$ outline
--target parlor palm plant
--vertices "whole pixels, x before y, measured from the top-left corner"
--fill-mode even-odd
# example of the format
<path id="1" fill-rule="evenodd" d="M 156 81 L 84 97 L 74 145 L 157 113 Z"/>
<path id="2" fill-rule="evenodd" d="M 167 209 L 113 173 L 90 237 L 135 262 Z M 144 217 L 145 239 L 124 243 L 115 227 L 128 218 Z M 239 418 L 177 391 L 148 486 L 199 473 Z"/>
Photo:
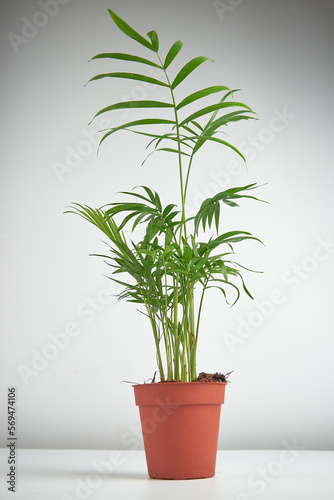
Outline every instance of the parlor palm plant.
<path id="1" fill-rule="evenodd" d="M 96 75 L 89 82 L 107 78 L 122 78 L 162 87 L 166 90 L 166 101 L 138 100 L 114 103 L 100 110 L 95 117 L 122 109 L 139 109 L 156 111 L 155 117 L 145 116 L 104 131 L 99 145 L 118 132 L 125 131 L 143 135 L 149 138 L 150 153 L 163 152 L 170 154 L 178 171 L 179 178 L 180 208 L 173 203 L 163 206 L 159 194 L 146 186 L 125 192 L 126 200 L 105 205 L 101 208 L 92 208 L 86 205 L 73 203 L 68 212 L 78 214 L 101 230 L 108 239 L 109 252 L 102 256 L 111 268 L 111 278 L 123 288 L 117 297 L 143 306 L 151 326 L 156 348 L 158 368 L 161 380 L 192 381 L 196 379 L 196 355 L 203 301 L 207 290 L 214 287 L 221 291 L 226 301 L 229 287 L 235 292 L 233 304 L 239 299 L 241 289 L 252 298 L 241 273 L 246 269 L 234 260 L 234 244 L 247 240 L 259 240 L 247 231 L 230 231 L 219 234 L 221 208 L 222 204 L 236 208 L 240 199 L 245 198 L 261 201 L 251 193 L 258 186 L 254 184 L 227 189 L 204 201 L 195 216 L 189 218 L 186 213 L 186 201 L 192 167 L 196 153 L 209 141 L 231 149 L 244 160 L 242 152 L 218 135 L 226 125 L 242 120 L 256 119 L 250 106 L 234 100 L 233 95 L 236 91 L 220 85 L 212 86 L 197 91 L 178 101 L 177 88 L 185 83 L 193 71 L 209 59 L 205 57 L 196 57 L 185 64 L 172 79 L 169 70 L 182 47 L 181 41 L 176 41 L 164 57 L 160 54 L 158 34 L 152 30 L 144 38 L 109 9 L 112 20 L 123 33 L 147 49 L 151 57 L 147 58 L 118 52 L 97 54 L 93 59 L 121 60 L 145 68 L 154 69 L 155 77 L 135 72 L 113 72 Z M 144 234 L 136 243 L 123 232 L 131 224 L 131 233 L 140 225 L 144 228 Z M 214 94 L 220 95 L 217 102 L 203 106 L 203 99 Z M 203 242 L 199 235 L 210 232 Z"/>

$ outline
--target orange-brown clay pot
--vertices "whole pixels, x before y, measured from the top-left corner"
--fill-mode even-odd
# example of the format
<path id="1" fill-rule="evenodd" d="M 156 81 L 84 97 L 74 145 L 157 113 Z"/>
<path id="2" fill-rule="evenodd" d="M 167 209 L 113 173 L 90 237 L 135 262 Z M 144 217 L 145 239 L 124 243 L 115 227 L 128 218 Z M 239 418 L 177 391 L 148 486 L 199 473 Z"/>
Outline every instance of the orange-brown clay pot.
<path id="1" fill-rule="evenodd" d="M 135 397 L 136 404 L 139 408 L 144 442 L 148 473 L 151 478 L 160 479 L 180 479 L 205 478 L 214 476 L 216 459 L 221 405 L 224 401 L 226 382 L 164 382 L 134 385 Z"/>

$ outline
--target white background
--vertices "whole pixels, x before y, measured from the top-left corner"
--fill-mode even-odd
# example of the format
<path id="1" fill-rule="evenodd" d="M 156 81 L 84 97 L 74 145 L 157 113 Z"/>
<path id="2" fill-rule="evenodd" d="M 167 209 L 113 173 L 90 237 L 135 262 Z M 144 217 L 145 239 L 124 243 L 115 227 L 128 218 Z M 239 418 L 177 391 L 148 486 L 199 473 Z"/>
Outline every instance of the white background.
<path id="1" fill-rule="evenodd" d="M 115 62 L 87 61 L 98 52 L 128 52 L 148 56 L 146 50 L 123 35 L 113 24 L 106 10 L 112 8 L 141 34 L 157 29 L 163 55 L 178 38 L 185 43 L 173 74 L 191 58 L 203 54 L 215 60 L 198 69 L 180 93 L 186 94 L 206 86 L 220 84 L 242 89 L 237 97 L 258 112 L 260 121 L 230 125 L 227 138 L 242 149 L 248 158 L 248 173 L 233 152 L 208 147 L 195 164 L 187 209 L 194 211 L 203 198 L 223 189 L 253 182 L 266 183 L 259 193 L 270 205 L 246 202 L 238 209 L 224 209 L 223 228 L 250 231 L 263 240 L 265 247 L 251 243 L 240 248 L 240 262 L 265 273 L 250 275 L 247 281 L 256 302 L 244 297 L 230 310 L 214 292 L 207 299 L 199 345 L 198 370 L 228 372 L 234 370 L 223 410 L 219 447 L 224 449 L 279 448 L 292 444 L 305 449 L 333 449 L 333 291 L 334 262 L 332 121 L 333 113 L 333 37 L 334 1 L 304 1 L 228 0 L 214 3 L 203 0 L 67 1 L 49 4 L 49 15 L 37 0 L 1 2 L 2 89 L 0 227 L 1 296 L 0 405 L 0 445 L 5 446 L 6 387 L 17 385 L 19 443 L 20 447 L 128 449 L 140 448 L 138 409 L 134 406 L 132 386 L 121 381 L 141 382 L 152 377 L 156 367 L 153 338 L 147 321 L 131 304 L 116 303 L 104 263 L 88 254 L 105 250 L 99 234 L 81 219 L 62 213 L 72 201 L 97 206 L 119 199 L 115 193 L 145 184 L 160 192 L 165 203 L 178 200 L 176 165 L 172 156 L 153 155 L 143 167 L 145 140 L 122 133 L 105 143 L 96 157 L 96 134 L 100 122 L 87 125 L 98 109 L 125 98 L 160 99 L 161 90 L 147 91 L 139 82 L 103 81 L 84 86 L 88 79 L 100 72 L 129 68 Z M 54 338 L 61 337 L 67 346 L 56 348 Z M 117 113 L 115 124 L 130 117 Z M 231 171 L 231 160 L 238 165 Z"/>

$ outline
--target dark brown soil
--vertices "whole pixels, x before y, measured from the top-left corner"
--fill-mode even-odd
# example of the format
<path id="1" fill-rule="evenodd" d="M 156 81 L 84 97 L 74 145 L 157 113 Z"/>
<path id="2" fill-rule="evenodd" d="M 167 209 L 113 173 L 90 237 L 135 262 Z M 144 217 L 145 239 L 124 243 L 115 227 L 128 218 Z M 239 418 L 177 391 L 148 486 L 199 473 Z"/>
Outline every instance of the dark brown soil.
<path id="1" fill-rule="evenodd" d="M 204 372 L 201 372 L 193 382 L 229 382 L 227 379 L 232 372 L 230 372 L 225 375 L 221 373 L 215 372 L 217 373 L 212 374 Z M 173 380 L 161 380 L 161 381 L 157 383 L 164 383 L 177 382 L 179 381 Z M 155 383 L 155 376 L 152 381 L 152 383 Z"/>
<path id="2" fill-rule="evenodd" d="M 229 375 L 231 372 L 225 375 L 217 372 L 218 373 L 210 374 L 205 372 L 201 372 L 197 377 L 195 381 L 196 382 L 225 382 L 229 381 L 227 379 Z"/>

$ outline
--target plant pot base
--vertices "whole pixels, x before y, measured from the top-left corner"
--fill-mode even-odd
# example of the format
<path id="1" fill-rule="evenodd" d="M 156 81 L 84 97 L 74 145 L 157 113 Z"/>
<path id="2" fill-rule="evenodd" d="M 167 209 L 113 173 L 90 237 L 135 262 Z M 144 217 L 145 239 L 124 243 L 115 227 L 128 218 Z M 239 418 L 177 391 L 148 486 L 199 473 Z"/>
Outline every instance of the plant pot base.
<path id="1" fill-rule="evenodd" d="M 182 481 L 187 480 L 191 481 L 193 479 L 209 479 L 209 478 L 214 476 L 215 474 L 215 470 L 213 473 L 209 475 L 203 472 L 203 474 L 199 473 L 197 473 L 193 476 L 191 476 L 187 473 L 183 474 L 180 475 L 180 477 L 176 477 L 175 473 L 171 473 L 170 477 L 166 475 L 166 477 L 151 476 L 149 473 L 149 475 L 150 479 L 156 479 L 160 481 Z"/>

